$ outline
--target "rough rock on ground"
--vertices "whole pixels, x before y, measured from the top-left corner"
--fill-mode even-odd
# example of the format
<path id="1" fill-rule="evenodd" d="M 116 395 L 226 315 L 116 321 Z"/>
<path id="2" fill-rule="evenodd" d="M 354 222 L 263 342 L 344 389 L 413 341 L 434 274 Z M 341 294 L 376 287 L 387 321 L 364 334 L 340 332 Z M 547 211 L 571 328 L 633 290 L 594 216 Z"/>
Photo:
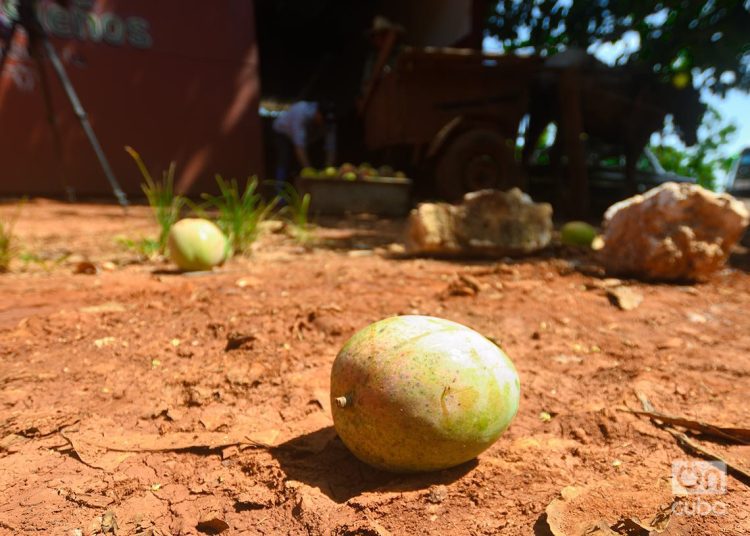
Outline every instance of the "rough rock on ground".
<path id="1" fill-rule="evenodd" d="M 627 275 L 656 280 L 705 280 L 724 265 L 732 248 L 741 237 L 749 221 L 749 212 L 743 204 L 728 194 L 717 194 L 693 184 L 681 184 L 670 182 L 615 204 L 608 209 L 604 218 L 604 246 L 601 251 L 601 261 L 610 274 Z"/>
<path id="2" fill-rule="evenodd" d="M 406 249 L 408 253 L 419 254 L 459 256 L 464 255 L 508 256 L 528 254 L 542 249 L 548 245 L 552 236 L 552 207 L 546 203 L 534 203 L 528 195 L 515 188 L 505 192 L 490 190 L 484 190 L 467 194 L 460 206 L 446 203 L 423 203 L 411 212 L 406 228 Z"/>

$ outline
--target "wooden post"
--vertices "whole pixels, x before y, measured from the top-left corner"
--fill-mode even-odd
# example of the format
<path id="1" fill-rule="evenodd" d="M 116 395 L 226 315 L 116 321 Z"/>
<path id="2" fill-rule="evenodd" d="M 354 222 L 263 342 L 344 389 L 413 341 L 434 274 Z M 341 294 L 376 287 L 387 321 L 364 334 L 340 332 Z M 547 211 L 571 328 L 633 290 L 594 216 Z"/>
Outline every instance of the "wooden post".
<path id="1" fill-rule="evenodd" d="M 364 115 L 373 93 L 382 76 L 382 72 L 397 44 L 399 37 L 399 31 L 392 29 L 390 30 L 385 30 L 386 34 L 385 41 L 376 58 L 372 72 L 368 81 L 363 95 L 357 104 L 360 115 Z"/>
<path id="2" fill-rule="evenodd" d="M 582 219 L 588 216 L 590 204 L 589 195 L 589 184 L 583 140 L 584 131 L 581 104 L 581 77 L 578 69 L 570 68 L 561 71 L 559 90 L 561 117 L 560 133 L 563 143 L 564 179 L 568 187 L 569 201 L 565 209 L 571 217 Z"/>

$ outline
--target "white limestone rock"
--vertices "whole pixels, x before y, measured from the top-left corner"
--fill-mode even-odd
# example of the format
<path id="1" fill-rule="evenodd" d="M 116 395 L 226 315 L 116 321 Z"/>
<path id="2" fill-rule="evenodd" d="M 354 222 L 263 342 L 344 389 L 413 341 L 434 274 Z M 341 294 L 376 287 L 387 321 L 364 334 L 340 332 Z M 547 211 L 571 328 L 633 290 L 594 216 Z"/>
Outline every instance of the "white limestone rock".
<path id="1" fill-rule="evenodd" d="M 697 185 L 671 182 L 656 187 L 642 195 L 637 195 L 612 205 L 605 213 L 603 227 L 604 245 L 600 252 L 600 259 L 608 273 L 655 280 L 692 281 L 704 280 L 724 265 L 731 249 L 741 237 L 750 218 L 747 208 L 729 194 L 716 194 Z"/>
<path id="2" fill-rule="evenodd" d="M 446 203 L 424 203 L 412 210 L 407 223 L 405 244 L 407 253 L 445 256 L 516 256 L 532 253 L 545 247 L 551 242 L 553 227 L 551 206 L 546 203 L 534 203 L 528 195 L 515 188 L 508 191 L 484 190 L 466 194 L 460 206 Z"/>

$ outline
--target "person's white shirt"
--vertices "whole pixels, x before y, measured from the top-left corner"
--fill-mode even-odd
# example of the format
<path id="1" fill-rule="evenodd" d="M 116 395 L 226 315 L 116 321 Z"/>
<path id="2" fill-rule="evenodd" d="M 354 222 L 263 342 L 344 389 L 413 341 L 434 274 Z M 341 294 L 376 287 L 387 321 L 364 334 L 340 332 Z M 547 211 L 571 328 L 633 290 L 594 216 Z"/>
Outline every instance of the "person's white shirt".
<path id="1" fill-rule="evenodd" d="M 308 129 L 318 111 L 318 104 L 314 102 L 301 101 L 294 104 L 276 118 L 273 124 L 274 131 L 288 137 L 294 146 L 299 147 L 306 147 L 308 142 Z"/>

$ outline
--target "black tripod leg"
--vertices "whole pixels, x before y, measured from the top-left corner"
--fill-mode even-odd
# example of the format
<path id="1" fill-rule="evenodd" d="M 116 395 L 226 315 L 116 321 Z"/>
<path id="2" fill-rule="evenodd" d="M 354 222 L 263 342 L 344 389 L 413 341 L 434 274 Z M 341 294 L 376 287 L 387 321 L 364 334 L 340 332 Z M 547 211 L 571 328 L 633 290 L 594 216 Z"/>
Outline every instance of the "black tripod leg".
<path id="1" fill-rule="evenodd" d="M 56 73 L 62 84 L 64 89 L 77 117 L 78 117 L 83 129 L 87 136 L 91 145 L 95 152 L 102 168 L 115 196 L 122 207 L 128 207 L 128 201 L 125 194 L 120 187 L 117 181 L 106 157 L 90 124 L 88 117 L 79 100 L 70 80 L 65 71 L 62 63 L 53 46 L 44 34 L 41 38 L 46 53 L 49 58 Z"/>
<path id="2" fill-rule="evenodd" d="M 0 77 L 4 70 L 7 60 L 9 52 L 10 53 L 17 28 L 17 22 L 14 21 L 9 32 L 7 39 L 4 43 L 2 49 L 0 59 Z"/>
<path id="3" fill-rule="evenodd" d="M 62 138 L 56 118 L 51 94 L 49 81 L 40 52 L 35 42 L 30 48 L 40 77 L 41 87 L 48 122 L 52 131 L 54 140 L 59 167 L 61 185 L 67 196 L 69 201 L 73 201 L 74 197 L 73 190 L 66 184 L 65 173 L 64 156 Z"/>

